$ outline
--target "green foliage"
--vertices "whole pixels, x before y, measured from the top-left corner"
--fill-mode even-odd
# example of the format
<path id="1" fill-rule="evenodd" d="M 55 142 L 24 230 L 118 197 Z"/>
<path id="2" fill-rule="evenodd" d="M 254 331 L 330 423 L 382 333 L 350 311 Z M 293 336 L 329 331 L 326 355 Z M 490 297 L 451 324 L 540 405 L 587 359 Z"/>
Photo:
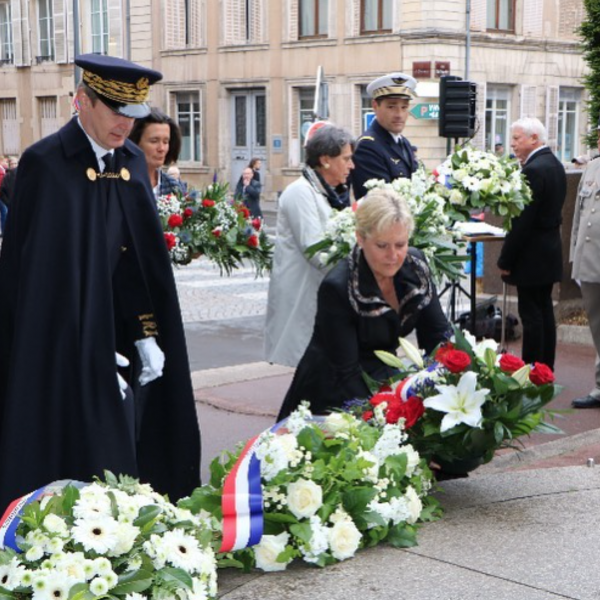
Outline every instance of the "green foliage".
<path id="1" fill-rule="evenodd" d="M 582 42 L 583 56 L 588 65 L 589 70 L 583 79 L 584 85 L 590 95 L 587 104 L 587 109 L 589 120 L 589 128 L 586 140 L 589 147 L 595 147 L 597 142 L 597 127 L 600 117 L 600 0 L 583 0 L 586 13 L 586 17 L 577 31 L 581 37 Z"/>

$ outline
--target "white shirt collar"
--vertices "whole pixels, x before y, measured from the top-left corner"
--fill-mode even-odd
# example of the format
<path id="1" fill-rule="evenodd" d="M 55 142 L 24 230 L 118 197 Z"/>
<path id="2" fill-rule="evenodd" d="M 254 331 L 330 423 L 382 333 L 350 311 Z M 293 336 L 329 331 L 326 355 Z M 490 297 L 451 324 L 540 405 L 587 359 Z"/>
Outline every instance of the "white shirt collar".
<path id="1" fill-rule="evenodd" d="M 77 122 L 88 139 L 96 156 L 98 164 L 100 170 L 103 170 L 105 166 L 102 157 L 108 153 L 115 155 L 114 154 L 114 149 L 106 149 L 101 146 L 87 133 L 80 120 L 78 115 Z"/>
<path id="2" fill-rule="evenodd" d="M 527 164 L 536 153 L 543 149 L 549 147 L 545 144 L 541 146 L 537 148 L 536 148 L 530 153 L 526 159 L 524 164 Z"/>

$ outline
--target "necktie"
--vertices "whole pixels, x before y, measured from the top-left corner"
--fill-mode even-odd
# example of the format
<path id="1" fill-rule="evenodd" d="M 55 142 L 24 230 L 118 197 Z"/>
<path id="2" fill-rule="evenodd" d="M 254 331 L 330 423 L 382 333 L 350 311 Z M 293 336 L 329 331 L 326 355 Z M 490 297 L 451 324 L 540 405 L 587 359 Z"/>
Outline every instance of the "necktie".
<path id="1" fill-rule="evenodd" d="M 398 138 L 398 143 L 403 160 L 405 161 L 407 165 L 411 166 L 412 164 L 411 155 L 408 149 L 405 139 L 402 137 Z"/>
<path id="2" fill-rule="evenodd" d="M 102 156 L 102 159 L 104 163 L 104 168 L 103 172 L 111 172 L 114 170 L 113 167 L 113 153 L 108 153 Z"/>

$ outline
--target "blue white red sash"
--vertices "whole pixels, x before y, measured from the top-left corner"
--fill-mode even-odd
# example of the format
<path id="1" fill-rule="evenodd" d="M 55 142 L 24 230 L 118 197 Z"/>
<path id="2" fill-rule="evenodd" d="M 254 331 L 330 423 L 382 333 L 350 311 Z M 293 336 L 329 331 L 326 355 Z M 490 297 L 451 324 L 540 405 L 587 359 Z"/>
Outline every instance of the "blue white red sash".
<path id="1" fill-rule="evenodd" d="M 17 543 L 17 529 L 21 521 L 21 515 L 24 508 L 31 503 L 45 496 L 52 495 L 57 493 L 68 485 L 73 485 L 79 488 L 87 485 L 81 482 L 69 480 L 61 480 L 53 482 L 19 498 L 10 503 L 0 520 L 0 548 L 10 548 L 19 553 L 22 552 Z"/>

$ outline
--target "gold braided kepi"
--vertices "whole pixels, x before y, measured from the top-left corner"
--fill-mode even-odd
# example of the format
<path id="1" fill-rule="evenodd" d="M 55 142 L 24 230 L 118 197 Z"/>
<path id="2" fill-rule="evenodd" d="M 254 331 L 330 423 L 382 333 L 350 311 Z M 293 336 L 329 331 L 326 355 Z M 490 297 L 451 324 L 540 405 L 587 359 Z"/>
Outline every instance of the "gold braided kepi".
<path id="1" fill-rule="evenodd" d="M 85 54 L 75 58 L 75 63 L 83 69 L 82 79 L 83 83 L 96 93 L 101 100 L 113 110 L 125 116 L 136 118 L 146 117 L 151 108 L 146 104 L 149 94 L 150 85 L 162 79 L 162 73 L 120 58 L 94 54 Z"/>
<path id="2" fill-rule="evenodd" d="M 374 99 L 385 97 L 393 97 L 395 96 L 411 98 L 416 96 L 416 89 L 417 81 L 412 77 L 406 74 L 400 73 L 392 73 L 378 78 L 371 82 L 367 87 L 368 94 Z"/>

